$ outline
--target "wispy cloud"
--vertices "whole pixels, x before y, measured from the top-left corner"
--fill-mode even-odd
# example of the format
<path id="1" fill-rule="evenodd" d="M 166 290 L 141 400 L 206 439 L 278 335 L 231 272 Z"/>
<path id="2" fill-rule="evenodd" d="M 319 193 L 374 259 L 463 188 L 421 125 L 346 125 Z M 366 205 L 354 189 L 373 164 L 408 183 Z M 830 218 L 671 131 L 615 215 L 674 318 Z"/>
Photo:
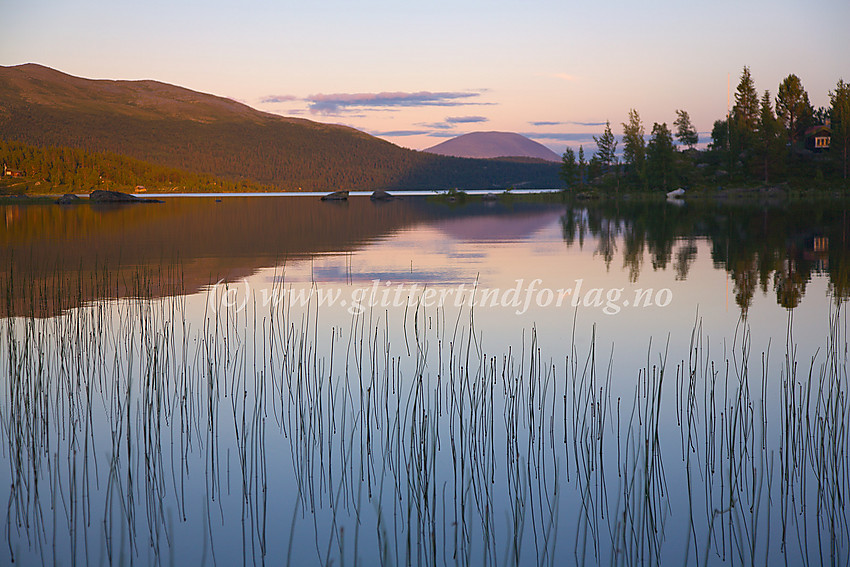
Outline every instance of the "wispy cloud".
<path id="1" fill-rule="evenodd" d="M 605 126 L 606 122 L 593 122 L 571 121 L 538 121 L 534 122 L 530 122 L 531 125 L 536 126 L 552 126 L 569 125 L 588 126 L 592 127 Z"/>
<path id="2" fill-rule="evenodd" d="M 418 107 L 447 107 L 473 105 L 484 105 L 491 104 L 472 100 L 481 95 L 481 92 L 434 92 L 422 91 L 413 93 L 399 92 L 317 94 L 309 96 L 305 99 L 308 103 L 310 112 L 314 114 L 338 114 L 347 112 L 353 109 L 361 110 L 366 109 L 373 110 Z"/>
<path id="3" fill-rule="evenodd" d="M 433 131 L 427 134 L 431 137 L 440 138 L 453 138 L 458 136 L 462 134 L 462 132 L 450 131 Z"/>
<path id="4" fill-rule="evenodd" d="M 291 102 L 299 99 L 292 95 L 268 95 L 260 98 L 260 103 L 264 104 L 273 103 L 278 103 Z"/>
<path id="5" fill-rule="evenodd" d="M 447 117 L 441 122 L 419 123 L 416 125 L 435 130 L 442 131 L 451 130 L 459 124 L 471 124 L 488 122 L 489 118 L 481 116 L 457 116 L 455 117 Z"/>
<path id="6" fill-rule="evenodd" d="M 565 142 L 582 142 L 593 143 L 593 135 L 601 135 L 601 133 L 582 133 L 568 132 L 552 133 L 526 132 L 521 135 L 534 139 L 539 140 L 541 139 Z"/>
<path id="7" fill-rule="evenodd" d="M 394 131 L 371 132 L 373 136 L 383 137 L 403 137 L 412 136 L 427 135 L 431 132 L 427 130 L 397 130 Z"/>
<path id="8" fill-rule="evenodd" d="M 485 117 L 481 116 L 460 116 L 458 117 L 447 117 L 445 120 L 446 123 L 451 124 L 480 123 L 489 121 L 489 119 Z"/>
<path id="9" fill-rule="evenodd" d="M 450 129 L 454 127 L 454 125 L 447 122 L 438 122 L 434 123 L 418 123 L 417 125 L 427 128 L 442 130 L 446 130 Z"/>

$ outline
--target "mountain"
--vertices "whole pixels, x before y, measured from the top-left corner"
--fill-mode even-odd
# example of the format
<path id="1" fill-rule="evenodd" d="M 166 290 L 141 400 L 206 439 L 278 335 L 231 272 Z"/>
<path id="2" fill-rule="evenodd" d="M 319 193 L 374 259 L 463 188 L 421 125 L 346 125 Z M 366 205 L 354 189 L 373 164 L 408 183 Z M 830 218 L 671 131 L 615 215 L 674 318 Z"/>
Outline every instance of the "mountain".
<path id="1" fill-rule="evenodd" d="M 232 181 L 244 180 L 284 190 L 373 189 L 495 188 L 512 186 L 559 187 L 556 166 L 495 160 L 486 163 L 438 156 L 403 148 L 349 127 L 320 123 L 261 112 L 232 100 L 154 81 L 91 80 L 68 75 L 40 65 L 28 64 L 11 67 L 0 67 L 0 141 L 13 141 L 43 148 L 77 148 L 92 152 L 107 152 L 182 171 L 213 176 Z"/>
<path id="2" fill-rule="evenodd" d="M 523 157 L 540 159 L 559 163 L 562 159 L 554 152 L 545 146 L 517 133 L 501 132 L 475 132 L 456 137 L 424 150 L 430 153 L 446 156 L 469 158 Z"/>

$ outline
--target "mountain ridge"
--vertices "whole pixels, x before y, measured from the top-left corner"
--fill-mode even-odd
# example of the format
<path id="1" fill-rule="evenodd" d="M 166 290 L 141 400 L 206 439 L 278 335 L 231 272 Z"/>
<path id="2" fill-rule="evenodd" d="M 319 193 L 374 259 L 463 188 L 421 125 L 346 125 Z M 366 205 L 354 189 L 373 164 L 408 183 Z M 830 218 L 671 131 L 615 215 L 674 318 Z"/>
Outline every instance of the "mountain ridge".
<path id="1" fill-rule="evenodd" d="M 494 188 L 514 186 L 558 187 L 557 169 L 537 164 L 491 161 L 484 164 L 405 149 L 355 129 L 262 112 L 240 102 L 152 80 L 129 81 L 79 78 L 36 63 L 0 68 L 0 139 L 42 147 L 70 147 L 96 152 L 110 152 L 157 165 L 233 180 L 247 180 L 285 190 L 369 189 Z"/>

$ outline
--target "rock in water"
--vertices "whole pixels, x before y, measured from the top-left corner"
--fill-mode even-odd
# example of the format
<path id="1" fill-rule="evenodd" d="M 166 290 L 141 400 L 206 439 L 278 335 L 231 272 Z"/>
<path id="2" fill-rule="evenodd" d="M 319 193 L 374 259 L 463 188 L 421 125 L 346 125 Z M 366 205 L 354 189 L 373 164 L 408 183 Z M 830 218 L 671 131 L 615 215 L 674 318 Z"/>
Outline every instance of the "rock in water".
<path id="1" fill-rule="evenodd" d="M 136 202 L 140 200 L 139 198 L 133 195 L 119 192 L 118 191 L 100 190 L 95 190 L 91 192 L 89 197 L 91 202 Z"/>
<path id="2" fill-rule="evenodd" d="M 349 195 L 349 191 L 336 191 L 329 194 L 322 196 L 321 199 L 323 201 L 338 201 L 347 200 Z"/>
<path id="3" fill-rule="evenodd" d="M 90 193 L 89 198 L 90 202 L 95 203 L 162 203 L 162 201 L 146 198 L 140 198 L 133 195 L 116 191 L 102 190 L 95 190 Z"/>
<path id="4" fill-rule="evenodd" d="M 373 201 L 387 201 L 394 200 L 395 196 L 383 190 L 375 190 L 369 198 Z"/>
<path id="5" fill-rule="evenodd" d="M 56 204 L 64 205 L 69 204 L 78 204 L 82 203 L 82 199 L 80 199 L 77 195 L 73 194 L 64 194 L 63 196 L 56 200 Z"/>

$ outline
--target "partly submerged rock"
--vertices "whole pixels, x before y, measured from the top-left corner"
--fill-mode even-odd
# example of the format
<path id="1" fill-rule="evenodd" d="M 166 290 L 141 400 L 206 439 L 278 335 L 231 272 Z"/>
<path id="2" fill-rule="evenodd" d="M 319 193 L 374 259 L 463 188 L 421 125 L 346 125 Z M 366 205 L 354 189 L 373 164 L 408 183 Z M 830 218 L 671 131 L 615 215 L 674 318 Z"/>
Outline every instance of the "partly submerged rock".
<path id="1" fill-rule="evenodd" d="M 675 198 L 679 197 L 684 196 L 685 192 L 685 189 L 681 188 L 677 189 L 666 193 L 667 198 Z"/>
<path id="2" fill-rule="evenodd" d="M 90 193 L 89 198 L 91 202 L 136 202 L 140 200 L 139 198 L 133 195 L 119 192 L 118 191 L 102 190 L 95 190 Z"/>
<path id="3" fill-rule="evenodd" d="M 392 200 L 396 198 L 395 196 L 383 190 L 376 190 L 371 194 L 370 199 L 373 201 L 388 201 Z"/>
<path id="4" fill-rule="evenodd" d="M 139 198 L 134 195 L 116 191 L 104 190 L 95 190 L 90 193 L 89 198 L 90 202 L 95 203 L 162 203 L 163 201 L 147 198 Z"/>
<path id="5" fill-rule="evenodd" d="M 64 205 L 69 204 L 79 204 L 83 202 L 77 195 L 73 194 L 64 194 L 63 196 L 56 200 L 56 204 Z"/>
<path id="6" fill-rule="evenodd" d="M 482 200 L 485 201 L 494 201 L 498 200 L 498 197 L 495 193 L 489 192 L 482 196 Z"/>
<path id="7" fill-rule="evenodd" d="M 342 190 L 344 191 L 336 191 L 321 197 L 321 201 L 340 201 L 347 200 L 350 192 Z"/>

